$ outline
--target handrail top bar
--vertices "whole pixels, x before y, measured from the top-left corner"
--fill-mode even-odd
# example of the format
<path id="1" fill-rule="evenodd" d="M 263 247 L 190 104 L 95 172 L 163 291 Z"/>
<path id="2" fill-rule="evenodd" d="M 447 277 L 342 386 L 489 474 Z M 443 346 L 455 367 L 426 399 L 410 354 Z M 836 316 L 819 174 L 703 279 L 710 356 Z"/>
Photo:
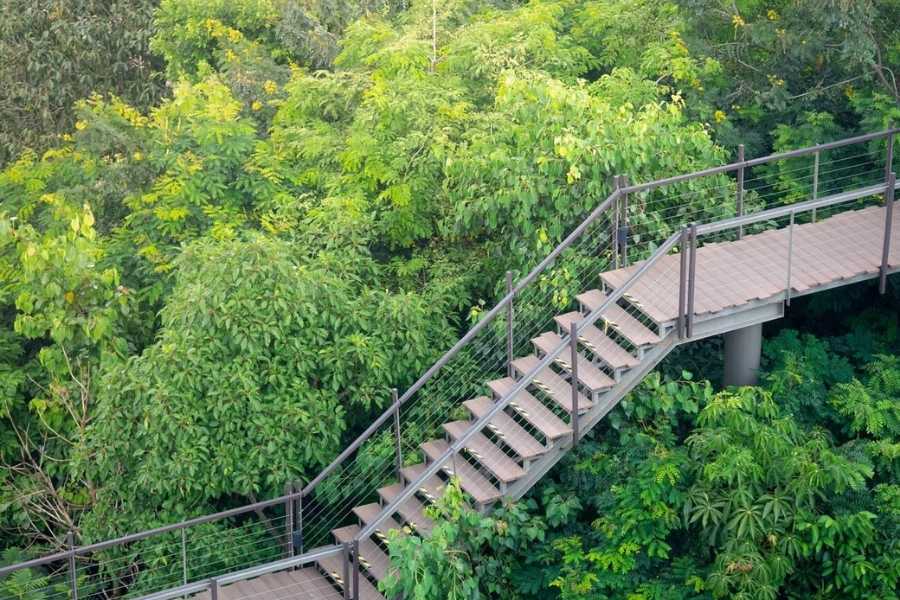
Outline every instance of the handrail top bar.
<path id="1" fill-rule="evenodd" d="M 358 438 L 301 490 L 272 499 L 186 520 L 152 529 L 63 551 L 0 568 L 0 577 L 21 569 L 40 566 L 79 555 L 141 540 L 158 535 L 300 499 L 307 495 L 371 437 L 373 433 L 391 417 L 397 406 L 403 404 L 495 318 L 515 297 L 518 293 L 533 281 L 550 265 L 603 213 L 623 194 L 639 192 L 702 177 L 730 172 L 770 162 L 803 156 L 844 146 L 885 138 L 900 132 L 900 127 L 885 130 L 787 152 L 773 154 L 760 158 L 738 162 L 640 184 L 617 188 L 601 203 L 547 256 L 524 277 L 449 350 L 424 373 L 396 402 L 391 404 Z M 709 228 L 720 223 L 698 227 L 698 234 L 722 230 Z M 725 229 L 752 221 L 738 223 L 732 218 Z M 798 203 L 793 210 L 807 210 L 799 208 L 810 203 Z M 756 218 L 759 212 L 741 218 Z M 877 190 L 857 197 L 878 193 Z M 664 245 L 670 247 L 671 237 Z M 159 600 L 164 600 L 169 596 L 160 596 Z"/>
<path id="2" fill-rule="evenodd" d="M 619 189 L 623 193 L 635 193 L 703 177 L 721 174 L 736 171 L 742 168 L 748 168 L 776 161 L 805 156 L 845 146 L 884 138 L 900 132 L 900 128 L 893 128 L 881 131 L 862 135 L 791 151 L 771 154 L 764 157 L 732 163 L 681 175 L 674 176 L 640 184 L 635 184 Z"/>

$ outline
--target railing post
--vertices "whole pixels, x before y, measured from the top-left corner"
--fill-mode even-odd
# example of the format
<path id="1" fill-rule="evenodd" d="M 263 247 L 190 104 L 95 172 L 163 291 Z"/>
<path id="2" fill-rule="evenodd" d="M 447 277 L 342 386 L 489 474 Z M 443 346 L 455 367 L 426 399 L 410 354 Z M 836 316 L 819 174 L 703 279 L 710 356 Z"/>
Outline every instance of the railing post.
<path id="1" fill-rule="evenodd" d="M 686 331 L 688 339 L 693 336 L 694 306 L 695 295 L 696 273 L 697 235 L 697 224 L 691 224 L 690 229 L 690 247 L 689 268 L 687 286 L 687 318 Z"/>
<path id="2" fill-rule="evenodd" d="M 344 600 L 351 600 L 350 579 L 350 553 L 349 544 L 345 543 L 342 544 L 343 556 L 343 564 L 342 583 Z"/>
<path id="3" fill-rule="evenodd" d="M 513 327 L 514 315 L 514 310 L 513 301 L 511 298 L 507 308 L 507 372 L 508 376 L 513 377 L 513 372 L 512 363 L 514 359 L 514 331 Z M 511 294 L 513 290 L 513 276 L 511 271 L 506 271 L 506 287 L 507 295 Z"/>
<path id="4" fill-rule="evenodd" d="M 395 453 L 396 473 L 398 480 L 402 481 L 402 473 L 403 463 L 401 442 L 400 413 L 399 395 L 397 388 L 392 388 L 391 393 L 392 399 L 392 403 L 394 407 L 394 427 L 395 449 Z"/>
<path id="5" fill-rule="evenodd" d="M 679 339 L 685 339 L 686 294 L 687 284 L 687 275 L 689 248 L 689 228 L 682 228 L 680 242 L 680 263 L 678 296 L 678 311 L 677 330 Z"/>
<path id="6" fill-rule="evenodd" d="M 292 495 L 294 491 L 293 483 L 289 482 L 285 484 L 284 493 L 287 498 L 284 505 L 285 515 L 285 524 L 287 543 L 286 541 L 287 553 L 287 557 L 290 558 L 294 556 L 294 526 L 293 503 Z"/>
<path id="7" fill-rule="evenodd" d="M 295 548 L 299 550 L 299 554 L 304 554 L 303 523 L 303 501 L 304 493 L 302 484 L 297 486 L 299 493 L 296 502 L 296 517 L 295 538 L 293 543 Z"/>
<path id="8" fill-rule="evenodd" d="M 816 151 L 814 157 L 813 181 L 812 188 L 812 200 L 816 200 L 818 197 L 819 177 L 820 163 L 820 152 Z M 817 210 L 813 207 L 811 219 L 814 224 L 817 220 Z"/>
<path id="9" fill-rule="evenodd" d="M 785 297 L 785 304 L 790 307 L 791 297 L 792 271 L 793 231 L 794 233 L 795 214 L 792 210 L 790 214 L 788 233 L 787 264 L 787 277 Z"/>
<path id="10" fill-rule="evenodd" d="M 617 236 L 622 260 L 622 264 L 625 268 L 629 265 L 628 248 L 629 221 L 628 220 L 628 194 L 623 192 L 620 203 L 622 211 L 619 228 L 617 230 Z M 623 188 L 628 186 L 628 178 L 624 175 L 620 177 L 620 186 Z"/>
<path id="11" fill-rule="evenodd" d="M 212 578 L 209 580 L 210 596 L 210 600 L 218 600 L 219 588 L 219 583 L 216 578 Z"/>
<path id="12" fill-rule="evenodd" d="M 187 585 L 188 581 L 187 551 L 186 536 L 186 527 L 181 527 L 181 549 L 182 569 L 182 573 L 183 585 Z"/>
<path id="13" fill-rule="evenodd" d="M 887 180 L 890 175 L 893 171 L 893 157 L 894 135 L 893 133 L 888 133 L 886 140 L 886 149 L 885 174 L 885 180 Z"/>
<path id="14" fill-rule="evenodd" d="M 745 170 L 744 166 L 742 165 L 737 169 L 736 203 L 736 216 L 739 217 L 743 216 L 744 212 L 743 204 L 744 196 Z M 738 162 L 743 163 L 745 160 L 745 148 L 744 144 L 739 144 L 738 149 Z M 738 239 L 742 239 L 743 235 L 743 225 L 740 225 L 738 229 Z"/>
<path id="15" fill-rule="evenodd" d="M 70 530 L 67 532 L 66 541 L 69 553 L 68 562 L 71 596 L 72 600 L 78 600 L 77 574 L 76 569 L 75 553 L 74 532 Z"/>
<path id="16" fill-rule="evenodd" d="M 612 241 L 613 265 L 614 269 L 618 269 L 620 261 L 619 258 L 619 225 L 620 223 L 619 218 L 620 214 L 619 205 L 621 199 L 617 197 L 613 206 L 613 228 Z M 621 186 L 621 178 L 617 174 L 614 178 L 614 187 L 617 191 Z"/>
<path id="17" fill-rule="evenodd" d="M 885 231 L 883 244 L 882 261 L 880 270 L 879 287 L 879 292 L 885 295 L 886 289 L 887 272 L 889 267 L 889 261 L 892 231 L 892 225 L 895 193 L 896 175 L 892 170 L 887 177 L 887 188 L 885 192 Z"/>
<path id="18" fill-rule="evenodd" d="M 578 387 L 578 349 L 577 322 L 572 321 L 570 327 L 571 376 L 572 406 L 571 420 L 573 432 L 573 446 L 579 441 L 579 417 L 578 398 L 579 394 Z"/>
<path id="19" fill-rule="evenodd" d="M 353 560 L 352 587 L 352 600 L 360 600 L 360 593 L 359 580 L 360 574 L 359 551 L 359 540 L 354 540 L 351 548 Z"/>

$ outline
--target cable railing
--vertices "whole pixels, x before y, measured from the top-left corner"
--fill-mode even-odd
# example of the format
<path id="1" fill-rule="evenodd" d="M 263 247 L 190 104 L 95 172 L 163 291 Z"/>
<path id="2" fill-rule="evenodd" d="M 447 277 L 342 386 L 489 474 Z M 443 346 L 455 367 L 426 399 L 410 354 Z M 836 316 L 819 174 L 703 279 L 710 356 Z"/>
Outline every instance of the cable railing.
<path id="1" fill-rule="evenodd" d="M 892 187 L 885 176 L 892 173 L 894 129 L 746 161 L 741 148 L 738 162 L 641 184 L 631 184 L 617 177 L 614 190 L 556 248 L 517 283 L 507 273 L 505 296 L 403 394 L 393 391 L 391 405 L 321 473 L 305 485 L 289 485 L 282 497 L 99 543 L 77 546 L 70 535 L 66 551 L 0 568 L 0 578 L 25 568 L 46 567 L 54 584 L 47 586 L 46 600 L 54 596 L 111 598 L 149 596 L 161 600 L 207 591 L 214 596 L 219 586 L 251 577 L 314 563 L 324 556 L 342 556 L 346 565 L 356 560 L 353 545 L 371 535 L 438 472 L 458 472 L 467 460 L 476 467 L 466 445 L 477 434 L 487 434 L 511 457 L 515 440 L 498 440 L 488 425 L 540 371 L 564 360 L 583 331 L 616 305 L 638 319 L 648 318 L 628 299 L 677 285 L 679 311 L 674 334 L 689 337 L 704 296 L 693 295 L 697 249 L 768 230 L 793 228 L 832 216 L 840 207 L 853 207 Z M 559 316 L 573 310 L 577 293 L 604 286 L 599 274 L 635 265 L 627 282 L 614 288 L 597 307 L 566 325 Z M 485 382 L 509 379 L 490 409 L 473 420 L 462 404 L 485 393 Z M 523 367 L 517 358 L 530 353 L 534 338 L 547 331 L 555 319 L 559 326 L 558 343 L 535 362 Z M 349 545 L 335 545 L 331 530 L 360 520 L 363 525 Z M 580 398 L 575 385 L 570 410 L 553 407 L 556 416 L 577 428 Z M 523 431 L 539 436 L 529 419 L 515 412 L 512 417 Z M 796 251 L 808 251 L 811 242 L 798 237 Z M 429 440 L 450 436 L 449 444 L 426 446 Z M 791 249 L 787 249 L 785 281 L 790 281 Z M 887 141 L 884 161 L 879 154 L 882 141 Z M 573 349 L 570 365 L 579 363 Z"/>

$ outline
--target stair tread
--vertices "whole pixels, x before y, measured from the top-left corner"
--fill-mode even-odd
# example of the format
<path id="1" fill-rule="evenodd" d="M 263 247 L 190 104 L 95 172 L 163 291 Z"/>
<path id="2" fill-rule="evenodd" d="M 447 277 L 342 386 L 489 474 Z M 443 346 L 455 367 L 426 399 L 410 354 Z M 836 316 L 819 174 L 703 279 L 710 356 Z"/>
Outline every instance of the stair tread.
<path id="1" fill-rule="evenodd" d="M 491 419 L 488 426 L 500 439 L 523 459 L 528 460 L 538 457 L 546 452 L 546 448 L 530 434 L 506 412 L 500 411 Z M 476 419 L 480 418 L 493 408 L 494 402 L 486 396 L 480 396 L 463 403 Z"/>
<path id="2" fill-rule="evenodd" d="M 579 353 L 577 359 L 578 363 L 578 380 L 586 387 L 593 392 L 609 389 L 615 385 L 615 381 Z M 542 354 L 548 354 L 557 348 L 563 343 L 563 339 L 557 334 L 553 332 L 546 332 L 531 341 Z M 565 351 L 557 357 L 556 361 L 562 368 L 571 373 L 571 351 Z"/>
<path id="3" fill-rule="evenodd" d="M 344 560 L 342 556 L 338 554 L 334 554 L 318 559 L 317 563 L 322 570 L 343 589 L 345 584 L 343 580 L 344 573 L 343 568 Z M 359 584 L 359 596 L 360 600 L 384 600 L 384 598 L 364 575 L 361 572 L 358 578 Z M 350 570 L 350 575 L 352 579 L 352 564 Z"/>
<path id="4" fill-rule="evenodd" d="M 641 362 L 637 358 L 618 344 L 594 325 L 588 325 L 579 334 L 579 341 L 594 355 L 613 369 L 633 368 Z M 558 326 L 563 330 L 568 330 L 572 321 L 577 321 L 585 317 L 582 313 L 575 311 L 554 317 Z"/>
<path id="5" fill-rule="evenodd" d="M 613 302 L 600 318 L 607 322 L 633 344 L 638 346 L 660 343 L 661 338 L 623 308 Z M 607 300 L 607 296 L 599 290 L 593 289 L 576 296 L 577 300 L 583 304 L 591 312 L 599 307 Z"/>
<path id="6" fill-rule="evenodd" d="M 465 443 L 466 450 L 476 458 L 478 462 L 494 474 L 497 479 L 505 483 L 510 483 L 524 476 L 525 472 L 516 462 L 495 445 L 481 432 L 476 432 Z M 473 423 L 468 421 L 456 421 L 443 424 L 443 428 L 455 441 L 463 436 Z"/>
<path id="7" fill-rule="evenodd" d="M 353 512 L 364 524 L 368 524 L 374 521 L 383 509 L 381 505 L 377 503 L 371 503 L 353 508 Z M 401 536 L 405 534 L 402 525 L 395 520 L 391 515 L 379 524 L 376 530 L 376 534 L 384 540 L 388 540 L 388 532 L 393 531 L 398 531 Z"/>
<path id="8" fill-rule="evenodd" d="M 427 497 L 429 501 L 434 502 L 443 495 L 446 485 L 437 475 L 433 475 L 420 484 L 418 491 Z M 401 469 L 401 473 L 408 483 L 411 483 L 419 478 L 427 466 L 422 463 L 410 466 Z"/>
<path id="9" fill-rule="evenodd" d="M 449 474 L 458 478 L 462 489 L 474 498 L 477 503 L 484 504 L 498 500 L 502 495 L 498 489 L 485 477 L 480 473 L 462 456 L 457 456 L 455 461 L 451 460 L 442 466 L 443 470 Z M 450 447 L 445 440 L 433 440 L 420 445 L 422 449 L 430 460 L 434 461 L 441 457 Z"/>
<path id="10" fill-rule="evenodd" d="M 570 413 L 572 409 L 572 387 L 548 366 L 539 372 L 532 380 L 533 384 L 537 386 L 564 410 Z M 513 360 L 512 366 L 524 376 L 538 366 L 541 361 L 534 354 Z M 579 391 L 578 404 L 579 413 L 583 413 L 592 407 L 593 403 Z"/>
<path id="11" fill-rule="evenodd" d="M 543 433 L 551 441 L 571 434 L 572 430 L 566 423 L 526 390 L 523 389 L 513 397 L 509 404 L 516 410 L 530 423 Z M 488 382 L 488 386 L 499 399 L 505 396 L 516 383 L 512 378 L 507 377 Z"/>
<path id="12" fill-rule="evenodd" d="M 389 558 L 371 538 L 366 538 L 359 541 L 360 564 L 380 582 L 387 574 L 390 564 Z M 333 530 L 333 534 L 337 542 L 341 544 L 350 543 L 362 529 L 357 525 L 352 525 Z"/>
<path id="13" fill-rule="evenodd" d="M 413 495 L 398 505 L 396 512 L 400 514 L 404 520 L 422 534 L 428 534 L 432 529 L 434 524 L 432 520 L 424 514 L 424 506 Z M 384 501 L 386 506 L 406 488 L 403 484 L 396 483 L 379 489 L 378 494 Z"/>

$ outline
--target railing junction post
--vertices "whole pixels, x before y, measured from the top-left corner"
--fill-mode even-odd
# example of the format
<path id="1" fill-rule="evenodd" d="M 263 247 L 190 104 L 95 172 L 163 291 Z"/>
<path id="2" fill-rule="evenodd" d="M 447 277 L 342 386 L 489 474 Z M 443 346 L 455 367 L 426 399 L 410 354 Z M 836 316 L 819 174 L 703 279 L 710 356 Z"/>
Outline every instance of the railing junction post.
<path id="1" fill-rule="evenodd" d="M 67 532 L 66 541 L 69 553 L 68 561 L 69 579 L 72 600 L 78 600 L 77 574 L 76 569 L 76 563 L 75 559 L 76 551 L 74 540 L 74 532 L 71 530 Z"/>
<path id="2" fill-rule="evenodd" d="M 393 387 L 391 391 L 392 399 L 392 403 L 394 407 L 394 427 L 395 449 L 395 453 L 396 473 L 398 480 L 402 481 L 402 476 L 401 472 L 403 467 L 403 463 L 401 441 L 400 416 L 400 407 L 398 390 Z"/>
<path id="3" fill-rule="evenodd" d="M 210 598 L 212 600 L 218 600 L 219 588 L 219 583 L 216 578 L 212 578 L 209 580 Z"/>
<path id="4" fill-rule="evenodd" d="M 287 542 L 286 541 L 287 551 L 287 557 L 290 558 L 294 556 L 294 529 L 293 500 L 292 495 L 294 491 L 294 485 L 290 482 L 286 482 L 284 489 L 284 495 L 287 496 L 284 507 L 285 513 L 285 523 Z"/>
<path id="5" fill-rule="evenodd" d="M 352 600 L 350 586 L 351 585 L 350 578 L 350 548 L 348 543 L 342 544 L 343 555 L 343 564 L 342 583 L 344 600 Z"/>
<path id="6" fill-rule="evenodd" d="M 571 381 L 570 380 L 572 395 L 572 407 L 571 420 L 573 432 L 573 446 L 578 443 L 579 437 L 579 417 L 578 398 L 579 394 L 578 387 L 578 349 L 577 322 L 572 321 L 570 327 Z"/>
<path id="7" fill-rule="evenodd" d="M 813 181 L 812 188 L 812 200 L 816 200 L 818 197 L 819 180 L 820 160 L 820 152 L 816 151 L 814 157 Z M 816 208 L 812 208 L 812 221 L 814 224 L 817 220 L 817 212 Z"/>
<path id="8" fill-rule="evenodd" d="M 623 267 L 629 266 L 628 247 L 629 222 L 628 219 L 628 193 L 623 193 L 620 200 L 621 212 L 622 213 L 616 233 Z M 620 188 L 628 187 L 628 177 L 623 175 L 619 177 Z"/>
<path id="9" fill-rule="evenodd" d="M 617 197 L 613 205 L 613 221 L 612 242 L 613 264 L 614 269 L 618 269 L 620 264 L 619 251 L 619 243 L 618 234 L 620 222 L 620 215 L 619 204 L 621 199 Z M 617 174 L 614 178 L 614 189 L 618 191 L 621 187 L 621 177 Z"/>
<path id="10" fill-rule="evenodd" d="M 352 582 L 353 582 L 352 589 L 352 600 L 360 600 L 360 595 L 359 580 L 360 574 L 359 551 L 359 541 L 354 539 L 351 550 L 352 552 L 353 565 Z"/>
<path id="11" fill-rule="evenodd" d="M 744 212 L 743 202 L 744 198 L 745 168 L 743 164 L 737 169 L 736 200 L 736 216 L 739 217 L 743 216 Z M 738 149 L 738 162 L 742 164 L 745 160 L 745 148 L 744 144 L 739 144 Z M 743 225 L 740 225 L 738 229 L 738 239 L 742 239 L 743 235 Z"/>
<path id="12" fill-rule="evenodd" d="M 786 306 L 790 306 L 791 298 L 792 272 L 793 232 L 794 234 L 795 212 L 791 210 L 788 230 L 787 265 L 787 276 L 785 296 L 785 300 Z"/>
<path id="13" fill-rule="evenodd" d="M 687 284 L 687 313 L 686 334 L 688 338 L 693 337 L 694 305 L 695 295 L 696 273 L 697 235 L 697 226 L 694 222 L 690 227 L 690 249 L 689 266 Z"/>
<path id="14" fill-rule="evenodd" d="M 684 339 L 686 334 L 685 327 L 686 305 L 686 290 L 688 257 L 689 253 L 688 247 L 689 241 L 689 228 L 686 227 L 682 229 L 679 245 L 680 247 L 680 263 L 678 296 L 678 311 L 677 330 L 679 339 Z"/>
<path id="15" fill-rule="evenodd" d="M 891 247 L 892 227 L 895 192 L 896 180 L 896 176 L 894 172 L 890 172 L 887 179 L 887 188 L 885 192 L 885 229 L 883 245 L 882 260 L 880 271 L 879 286 L 879 291 L 882 295 L 886 293 L 886 287 L 887 273 L 889 266 L 889 259 Z"/>
<path id="16" fill-rule="evenodd" d="M 507 375 L 513 377 L 513 370 L 512 363 L 514 359 L 514 331 L 513 327 L 514 313 L 513 299 L 511 298 L 507 307 Z M 513 290 L 513 276 L 511 271 L 506 271 L 506 287 L 507 295 L 511 294 Z"/>
<path id="17" fill-rule="evenodd" d="M 299 493 L 296 499 L 296 516 L 295 537 L 293 543 L 295 549 L 301 556 L 304 552 L 303 523 L 303 506 L 304 488 L 301 484 L 296 486 Z"/>
<path id="18" fill-rule="evenodd" d="M 186 548 L 187 547 L 186 540 L 186 527 L 181 527 L 181 549 L 182 569 L 182 573 L 183 585 L 187 585 L 188 581 L 187 551 Z"/>

